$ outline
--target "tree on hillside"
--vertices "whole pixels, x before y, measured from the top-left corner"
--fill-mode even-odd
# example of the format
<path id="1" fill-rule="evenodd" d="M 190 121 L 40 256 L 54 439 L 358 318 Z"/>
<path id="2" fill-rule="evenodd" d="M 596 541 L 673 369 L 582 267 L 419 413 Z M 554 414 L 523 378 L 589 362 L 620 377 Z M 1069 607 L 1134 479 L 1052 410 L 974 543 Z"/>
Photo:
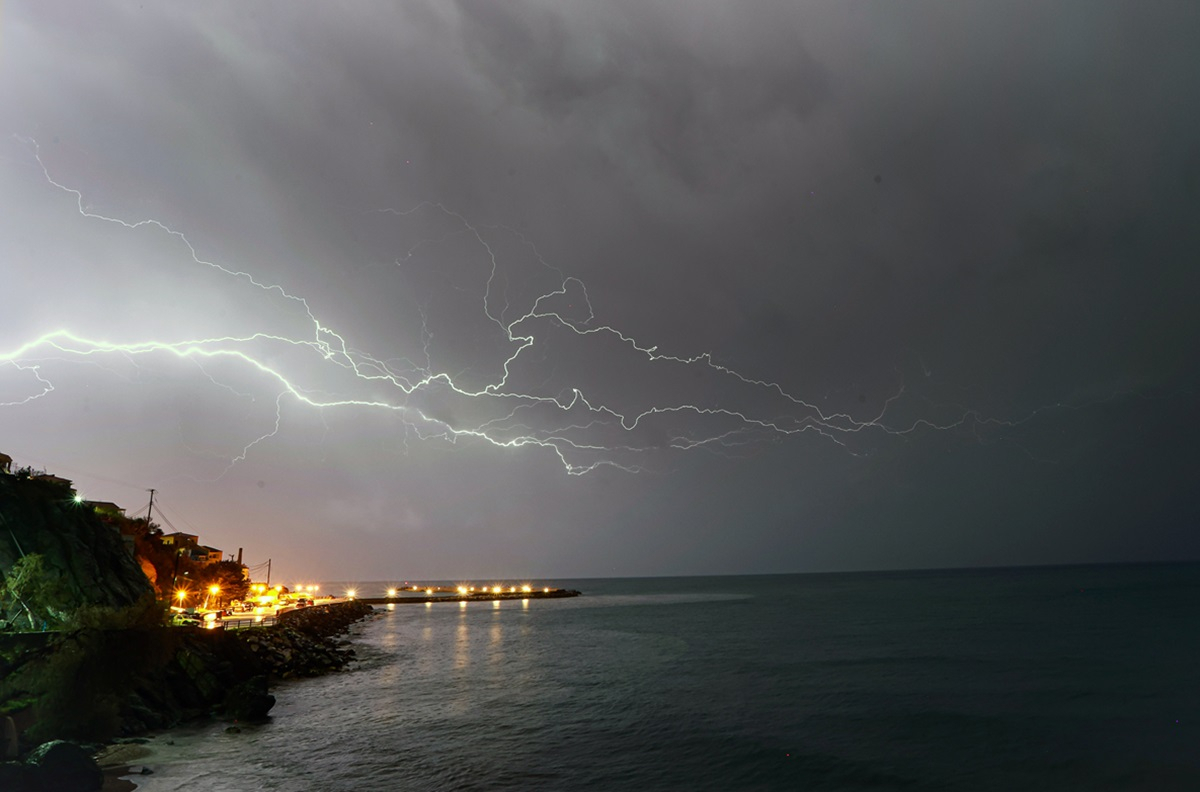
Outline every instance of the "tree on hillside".
<path id="1" fill-rule="evenodd" d="M 219 601 L 228 602 L 232 600 L 242 600 L 246 598 L 249 586 L 244 567 L 232 561 L 221 561 L 196 568 L 191 576 L 201 592 L 207 591 L 210 586 L 216 585 L 220 587 Z"/>

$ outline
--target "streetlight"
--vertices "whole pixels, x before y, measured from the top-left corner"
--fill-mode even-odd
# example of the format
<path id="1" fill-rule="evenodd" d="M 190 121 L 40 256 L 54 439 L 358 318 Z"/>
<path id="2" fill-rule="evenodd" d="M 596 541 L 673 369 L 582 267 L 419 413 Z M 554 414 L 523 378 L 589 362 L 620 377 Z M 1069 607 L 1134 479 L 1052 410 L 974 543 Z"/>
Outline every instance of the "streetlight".
<path id="1" fill-rule="evenodd" d="M 186 591 L 181 589 L 181 590 L 176 591 L 175 595 L 179 603 L 178 607 L 182 608 L 187 595 Z"/>
<path id="2" fill-rule="evenodd" d="M 219 585 L 213 584 L 208 589 L 209 594 L 211 597 L 215 597 L 219 594 L 220 590 Z M 206 597 L 206 603 L 205 607 L 208 608 L 208 601 Z"/>

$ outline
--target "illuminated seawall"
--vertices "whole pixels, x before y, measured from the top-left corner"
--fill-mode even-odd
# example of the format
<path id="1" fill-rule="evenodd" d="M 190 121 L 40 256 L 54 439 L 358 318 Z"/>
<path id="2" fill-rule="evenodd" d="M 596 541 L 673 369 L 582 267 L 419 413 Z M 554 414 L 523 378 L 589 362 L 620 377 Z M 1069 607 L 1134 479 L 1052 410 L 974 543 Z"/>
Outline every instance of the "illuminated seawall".
<path id="1" fill-rule="evenodd" d="M 543 599 L 563 598 L 581 596 L 581 591 L 567 589 L 551 589 L 547 590 L 523 591 L 482 592 L 444 595 L 432 594 L 406 596 L 359 598 L 357 601 L 373 605 L 401 604 L 436 602 L 461 602 L 507 600 Z"/>

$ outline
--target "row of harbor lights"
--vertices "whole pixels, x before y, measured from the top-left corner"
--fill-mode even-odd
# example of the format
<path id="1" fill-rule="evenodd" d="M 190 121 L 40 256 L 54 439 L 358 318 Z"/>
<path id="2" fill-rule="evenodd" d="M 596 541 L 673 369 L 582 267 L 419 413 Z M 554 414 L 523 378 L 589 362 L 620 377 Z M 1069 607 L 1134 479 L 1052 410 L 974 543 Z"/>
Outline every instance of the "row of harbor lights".
<path id="1" fill-rule="evenodd" d="M 482 594 L 491 593 L 496 594 L 505 593 L 504 587 L 499 585 L 478 587 L 463 584 L 457 587 L 457 594 L 464 595 L 477 592 Z M 530 593 L 534 590 L 531 585 L 525 584 L 519 587 L 513 586 L 507 587 L 507 593 L 515 593 L 519 591 L 523 593 Z M 385 592 L 388 598 L 397 597 L 399 590 L 395 588 L 390 588 Z M 431 587 L 426 587 L 423 592 L 431 596 L 435 590 Z M 412 586 L 409 590 L 416 592 L 422 591 L 420 586 Z M 549 587 L 544 587 L 542 593 L 549 593 Z"/>

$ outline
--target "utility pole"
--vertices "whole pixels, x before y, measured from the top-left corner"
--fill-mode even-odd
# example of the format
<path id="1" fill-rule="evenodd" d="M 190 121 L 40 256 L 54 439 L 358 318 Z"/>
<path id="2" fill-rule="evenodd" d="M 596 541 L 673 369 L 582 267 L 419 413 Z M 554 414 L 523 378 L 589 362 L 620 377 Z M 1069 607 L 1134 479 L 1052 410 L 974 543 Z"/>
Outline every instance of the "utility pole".
<path id="1" fill-rule="evenodd" d="M 268 566 L 266 582 L 268 588 L 270 584 L 271 566 L 271 560 L 269 557 L 268 562 Z"/>
<path id="2" fill-rule="evenodd" d="M 149 504 L 147 515 L 147 529 L 149 529 L 149 525 L 152 517 L 154 495 L 157 489 L 151 488 L 147 491 L 149 491 L 150 495 Z"/>

